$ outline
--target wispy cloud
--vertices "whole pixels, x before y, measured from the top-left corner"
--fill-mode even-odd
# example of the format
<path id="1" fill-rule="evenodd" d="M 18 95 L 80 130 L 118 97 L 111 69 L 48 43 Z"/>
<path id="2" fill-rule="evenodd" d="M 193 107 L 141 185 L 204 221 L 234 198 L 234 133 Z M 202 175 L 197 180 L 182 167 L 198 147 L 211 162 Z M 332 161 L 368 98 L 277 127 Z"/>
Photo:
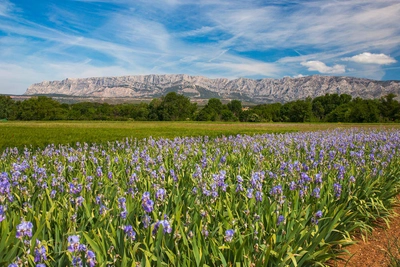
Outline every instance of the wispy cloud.
<path id="1" fill-rule="evenodd" d="M 278 6 L 252 7 L 245 9 L 233 7 L 223 11 L 217 10 L 210 12 L 210 18 L 234 36 L 241 36 L 241 41 L 234 44 L 247 47 L 265 48 L 278 46 L 283 47 L 331 48 L 343 50 L 353 49 L 356 45 L 365 44 L 369 46 L 386 41 L 390 46 L 391 38 L 398 35 L 398 16 L 400 12 L 400 4 L 396 1 L 337 1 L 333 3 L 325 1 L 304 1 L 285 8 Z"/>
<path id="2" fill-rule="evenodd" d="M 32 57 L 22 64 L 12 63 L 4 63 L 0 64 L 0 78 L 3 82 L 0 88 L 0 94 L 4 93 L 13 94 L 23 94 L 29 85 L 46 80 L 61 80 L 68 77 L 77 78 L 108 76 L 131 75 L 132 71 L 138 74 L 148 74 L 149 70 L 145 70 L 138 68 L 128 70 L 122 67 L 116 66 L 102 66 L 104 67 L 95 66 L 88 60 L 77 62 L 50 61 L 46 59 L 34 57 Z"/>
<path id="3" fill-rule="evenodd" d="M 361 65 L 357 68 L 349 68 L 346 72 L 349 76 L 360 77 L 368 78 L 370 79 L 377 80 L 381 80 L 385 75 L 386 69 L 382 68 L 382 66 L 375 64 L 358 64 Z"/>
<path id="4" fill-rule="evenodd" d="M 216 27 L 203 26 L 200 28 L 183 32 L 180 32 L 174 35 L 178 36 L 176 37 L 186 37 L 199 36 L 203 36 L 212 32 L 216 30 Z"/>
<path id="5" fill-rule="evenodd" d="M 2 16 L 7 17 L 11 11 L 13 7 L 13 6 L 10 1 L 6 0 L 5 0 L 1 2 L 0 3 L 0 16 Z"/>
<path id="6" fill-rule="evenodd" d="M 11 15 L 11 13 L 14 9 L 14 5 L 8 0 L 2 0 L 2 2 L 0 2 L 0 16 L 7 17 Z"/>
<path id="7" fill-rule="evenodd" d="M 226 74 L 222 77 L 232 78 L 252 76 L 260 76 L 273 77 L 277 77 L 281 70 L 274 64 L 262 63 L 256 62 L 244 63 L 222 62 L 217 63 L 200 63 L 197 65 L 204 70 L 208 70 L 210 73 L 214 72 L 214 77 L 216 73 L 222 73 Z"/>
<path id="8" fill-rule="evenodd" d="M 170 35 L 164 26 L 164 25 L 158 22 L 141 18 L 141 19 L 124 14 L 119 13 L 112 16 L 108 23 L 109 24 L 101 29 L 107 32 L 113 32 L 113 35 L 123 44 L 130 47 L 141 48 L 145 50 L 152 51 L 159 53 L 166 53 L 171 50 L 169 42 L 170 40 Z"/>
<path id="9" fill-rule="evenodd" d="M 328 66 L 324 63 L 320 61 L 309 61 L 305 62 L 302 62 L 301 65 L 308 67 L 308 70 L 311 71 L 318 71 L 319 73 L 330 74 L 335 74 L 344 73 L 345 71 L 345 67 L 346 66 L 337 64 L 331 67 Z"/>
<path id="10" fill-rule="evenodd" d="M 368 52 L 364 52 L 364 53 L 351 57 L 347 57 L 342 59 L 344 61 L 351 61 L 359 63 L 368 64 L 373 64 L 384 65 L 396 63 L 397 61 L 393 58 L 384 54 L 373 54 Z"/>

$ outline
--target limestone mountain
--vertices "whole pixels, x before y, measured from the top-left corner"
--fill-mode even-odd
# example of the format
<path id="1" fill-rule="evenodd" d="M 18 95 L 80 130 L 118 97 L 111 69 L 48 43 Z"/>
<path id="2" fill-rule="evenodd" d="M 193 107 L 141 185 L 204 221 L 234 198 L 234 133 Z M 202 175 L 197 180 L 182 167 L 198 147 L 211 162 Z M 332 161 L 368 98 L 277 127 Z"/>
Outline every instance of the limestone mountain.
<path id="1" fill-rule="evenodd" d="M 390 93 L 400 96 L 400 81 L 380 81 L 350 77 L 321 76 L 317 75 L 295 78 L 285 77 L 281 79 L 274 79 L 270 78 L 254 80 L 245 78 L 231 79 L 222 78 L 212 79 L 200 76 L 191 76 L 183 74 L 173 74 L 169 75 L 145 75 L 112 77 L 70 78 L 60 81 L 46 81 L 32 85 L 26 90 L 25 95 L 50 95 L 85 97 L 118 98 L 134 98 L 139 99 L 159 97 L 173 91 L 195 99 L 206 99 L 214 97 L 224 99 L 234 99 L 258 103 L 286 102 L 309 97 L 313 98 L 329 93 L 348 94 L 353 97 L 370 98 L 379 98 Z"/>

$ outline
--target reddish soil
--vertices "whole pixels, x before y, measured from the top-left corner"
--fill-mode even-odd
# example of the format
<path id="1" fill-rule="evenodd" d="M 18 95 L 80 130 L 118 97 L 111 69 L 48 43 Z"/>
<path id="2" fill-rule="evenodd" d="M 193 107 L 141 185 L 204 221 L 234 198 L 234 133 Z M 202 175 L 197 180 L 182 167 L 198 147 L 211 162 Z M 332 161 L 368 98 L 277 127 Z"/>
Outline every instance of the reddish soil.
<path id="1" fill-rule="evenodd" d="M 368 235 L 364 242 L 360 237 L 353 237 L 358 242 L 351 246 L 347 247 L 347 249 L 350 253 L 350 255 L 343 255 L 346 261 L 340 262 L 334 262 L 331 266 L 340 267 L 358 267 L 381 266 L 385 267 L 389 266 L 389 258 L 387 253 L 389 244 L 396 244 L 400 245 L 400 195 L 398 201 L 393 210 L 393 216 L 390 220 L 389 227 L 383 222 L 378 223 L 379 227 L 374 229 L 372 233 Z M 395 245 L 392 250 L 393 253 L 397 251 Z M 397 255 L 398 258 L 400 255 Z"/>

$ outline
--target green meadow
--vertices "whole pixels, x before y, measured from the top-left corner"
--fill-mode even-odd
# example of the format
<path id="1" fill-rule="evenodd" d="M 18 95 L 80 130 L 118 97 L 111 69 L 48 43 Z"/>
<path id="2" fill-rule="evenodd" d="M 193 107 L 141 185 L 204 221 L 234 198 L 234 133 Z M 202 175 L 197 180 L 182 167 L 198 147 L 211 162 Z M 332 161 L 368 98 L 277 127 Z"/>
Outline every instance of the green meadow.
<path id="1" fill-rule="evenodd" d="M 72 121 L 64 121 L 60 122 L 0 122 L 0 151 L 8 147 L 15 147 L 19 148 L 28 147 L 43 147 L 49 144 L 74 144 L 78 142 L 83 143 L 102 143 L 110 141 L 122 140 L 126 138 L 132 138 L 143 139 L 151 136 L 155 138 L 157 137 L 172 138 L 182 136 L 207 136 L 211 137 L 244 134 L 250 135 L 264 133 L 281 133 L 290 132 L 323 130 L 337 128 L 350 128 L 354 127 L 371 128 L 400 128 L 400 124 L 364 124 L 322 123 L 244 123 L 236 122 L 232 123 L 222 122 L 141 122 L 134 121 L 126 122 Z"/>

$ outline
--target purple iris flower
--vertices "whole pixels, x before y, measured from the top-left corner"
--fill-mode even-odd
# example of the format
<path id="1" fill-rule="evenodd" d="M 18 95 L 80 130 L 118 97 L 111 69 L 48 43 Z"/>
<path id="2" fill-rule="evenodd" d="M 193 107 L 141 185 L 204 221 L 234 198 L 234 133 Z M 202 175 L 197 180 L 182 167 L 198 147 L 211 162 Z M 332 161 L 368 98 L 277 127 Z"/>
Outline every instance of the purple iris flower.
<path id="1" fill-rule="evenodd" d="M 122 219 L 126 219 L 127 215 L 127 211 L 125 210 L 121 212 L 120 215 Z"/>
<path id="2" fill-rule="evenodd" d="M 146 228 L 148 228 L 150 225 L 151 221 L 151 217 L 146 214 L 142 217 L 142 219 L 143 227 Z"/>
<path id="3" fill-rule="evenodd" d="M 42 245 L 41 244 L 39 240 L 36 240 L 36 247 L 34 253 L 35 253 L 34 260 L 35 263 L 47 260 L 46 252 L 46 248 Z"/>
<path id="4" fill-rule="evenodd" d="M 208 237 L 209 233 L 210 232 L 206 229 L 202 229 L 202 231 L 201 231 L 203 236 L 206 238 Z"/>
<path id="5" fill-rule="evenodd" d="M 164 201 L 165 195 L 166 197 L 166 193 L 165 189 L 161 188 L 157 190 L 155 196 L 157 197 L 155 198 L 162 201 L 163 199 Z"/>
<path id="6" fill-rule="evenodd" d="M 87 250 L 87 263 L 88 263 L 90 267 L 92 267 L 96 265 L 96 261 L 95 257 L 96 257 L 94 252 L 90 250 Z"/>
<path id="7" fill-rule="evenodd" d="M 236 192 L 239 192 L 244 191 L 243 185 L 240 183 L 238 183 L 236 187 Z"/>
<path id="8" fill-rule="evenodd" d="M 105 206 L 103 205 L 101 205 L 99 210 L 99 214 L 102 215 L 109 209 Z"/>
<path id="9" fill-rule="evenodd" d="M 123 229 L 125 233 L 128 237 L 129 239 L 133 241 L 134 239 L 135 241 L 136 236 L 136 232 L 134 231 L 132 226 L 131 225 L 127 225 L 123 227 Z"/>
<path id="10" fill-rule="evenodd" d="M 79 251 L 79 247 L 80 243 L 79 244 L 80 237 L 75 235 L 73 235 L 68 237 L 68 244 L 69 242 L 68 250 L 71 252 L 75 252 Z"/>
<path id="11" fill-rule="evenodd" d="M 225 235 L 224 238 L 225 242 L 231 242 L 233 238 L 234 234 L 235 233 L 233 229 L 230 229 L 225 231 Z"/>
<path id="12" fill-rule="evenodd" d="M 313 218 L 311 218 L 311 222 L 316 225 L 317 225 L 319 221 L 318 219 L 322 218 L 323 214 L 321 210 L 319 210 L 315 213 Z"/>
<path id="13" fill-rule="evenodd" d="M 4 220 L 6 218 L 5 214 L 6 216 L 5 212 L 6 210 L 5 206 L 1 205 L 0 206 L 0 222 Z"/>
<path id="14" fill-rule="evenodd" d="M 316 198 L 320 198 L 320 188 L 317 187 L 313 190 L 312 195 L 313 196 Z"/>
<path id="15" fill-rule="evenodd" d="M 146 200 L 150 199 L 150 193 L 146 191 L 146 192 L 143 193 L 142 197 L 142 201 L 146 201 Z"/>
<path id="16" fill-rule="evenodd" d="M 322 174 L 319 173 L 315 175 L 315 181 L 314 179 L 315 183 L 320 184 L 322 183 Z"/>
<path id="17" fill-rule="evenodd" d="M 82 259 L 79 257 L 77 257 L 73 256 L 72 261 L 72 266 L 76 267 L 74 266 L 81 267 L 82 265 Z"/>
<path id="18" fill-rule="evenodd" d="M 263 197 L 263 193 L 261 191 L 257 191 L 256 190 L 255 197 L 258 202 L 262 202 Z"/>
<path id="19" fill-rule="evenodd" d="M 32 237 L 32 232 L 33 224 L 31 222 L 27 222 L 23 221 L 21 224 L 17 225 L 17 229 L 16 236 L 18 238 L 23 238 L 25 236 Z"/>
<path id="20" fill-rule="evenodd" d="M 122 197 L 118 199 L 118 207 L 121 209 L 126 209 L 126 199 L 123 197 Z"/>
<path id="21" fill-rule="evenodd" d="M 169 222 L 167 221 L 169 220 L 161 220 L 159 221 L 154 224 L 153 235 L 155 235 L 156 234 L 158 230 L 160 225 L 164 226 L 163 227 L 163 231 L 164 235 L 166 233 L 171 233 L 172 231 L 172 227 L 171 227 Z"/>
<path id="22" fill-rule="evenodd" d="M 289 188 L 291 191 L 295 190 L 297 186 L 295 182 L 293 181 L 291 181 L 289 187 Z"/>
<path id="23" fill-rule="evenodd" d="M 283 222 L 285 221 L 285 217 L 283 215 L 279 215 L 277 219 L 277 225 L 279 225 Z"/>
<path id="24" fill-rule="evenodd" d="M 78 197 L 77 197 L 75 201 L 76 201 L 76 203 L 77 207 L 81 206 L 83 204 L 84 200 L 85 199 L 81 196 L 80 196 Z"/>
<path id="25" fill-rule="evenodd" d="M 271 193 L 269 194 L 273 196 L 275 195 L 282 194 L 283 190 L 282 192 L 282 186 L 280 185 L 276 185 L 278 186 L 275 186 L 271 189 L 269 193 Z"/>
<path id="26" fill-rule="evenodd" d="M 334 188 L 334 192 L 336 197 L 339 198 L 341 194 L 342 188 L 340 184 L 336 183 L 335 182 L 333 186 Z"/>
<path id="27" fill-rule="evenodd" d="M 82 244 L 79 244 L 78 249 L 78 251 L 84 252 L 88 250 L 87 249 L 86 245 Z"/>
<path id="28" fill-rule="evenodd" d="M 317 218 L 321 218 L 323 215 L 322 211 L 320 210 L 319 210 L 315 213 L 315 217 Z"/>
<path id="29" fill-rule="evenodd" d="M 148 199 L 142 202 L 142 206 L 145 212 L 149 213 L 153 211 L 154 202 L 150 199 Z"/>
<path id="30" fill-rule="evenodd" d="M 253 198 L 253 193 L 254 189 L 250 188 L 248 188 L 247 193 L 247 197 L 249 198 Z"/>

